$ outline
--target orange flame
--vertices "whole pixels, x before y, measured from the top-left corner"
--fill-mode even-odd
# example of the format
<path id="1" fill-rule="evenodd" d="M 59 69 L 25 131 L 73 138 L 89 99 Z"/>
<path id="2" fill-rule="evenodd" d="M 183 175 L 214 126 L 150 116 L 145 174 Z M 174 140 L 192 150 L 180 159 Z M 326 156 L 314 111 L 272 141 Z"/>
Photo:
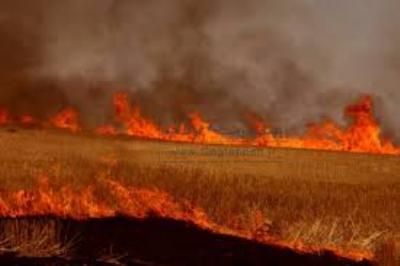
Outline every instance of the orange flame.
<path id="1" fill-rule="evenodd" d="M 199 113 L 193 113 L 189 115 L 192 128 L 194 129 L 194 133 L 192 133 L 193 138 L 193 142 L 203 144 L 222 144 L 233 145 L 242 144 L 243 140 L 239 138 L 235 138 L 223 135 L 211 129 L 211 125 L 202 118 Z"/>
<path id="2" fill-rule="evenodd" d="M 52 125 L 57 128 L 64 129 L 68 130 L 74 133 L 79 131 L 81 128 L 79 124 L 78 113 L 75 109 L 71 108 L 66 108 L 55 115 L 51 120 Z"/>
<path id="3" fill-rule="evenodd" d="M 0 125 L 3 125 L 9 123 L 10 119 L 8 111 L 4 109 L 0 108 Z"/>
<path id="4" fill-rule="evenodd" d="M 351 119 L 351 123 L 346 128 L 342 128 L 330 120 L 319 125 L 315 124 L 310 125 L 308 131 L 304 137 L 300 138 L 290 138 L 272 139 L 276 142 L 272 143 L 278 147 L 294 147 L 310 149 L 332 150 L 339 151 L 375 153 L 382 154 L 400 154 L 400 148 L 396 147 L 391 141 L 382 139 L 381 134 L 381 130 L 373 115 L 373 105 L 372 100 L 369 96 L 365 96 L 356 103 L 347 107 L 345 111 L 345 116 Z"/>
<path id="5" fill-rule="evenodd" d="M 98 218 L 113 217 L 120 214 L 130 217 L 143 218 L 153 215 L 160 217 L 164 217 L 191 222 L 213 230 L 218 227 L 210 222 L 202 211 L 193 207 L 187 202 L 177 203 L 172 197 L 165 193 L 157 190 L 150 190 L 142 188 L 127 187 L 116 181 L 109 179 L 101 179 L 96 183 L 79 190 L 66 186 L 60 188 L 55 191 L 49 183 L 49 178 L 46 176 L 41 176 L 38 180 L 38 187 L 34 190 L 21 190 L 14 192 L 0 191 L 0 217 L 17 217 L 30 216 L 53 215 L 66 218 L 71 218 L 80 220 L 92 218 Z M 105 199 L 104 195 L 94 193 L 97 190 L 102 189 L 108 193 L 108 199 Z"/>
<path id="6" fill-rule="evenodd" d="M 124 134 L 135 137 L 165 141 L 169 141 L 204 144 L 242 145 L 264 147 L 275 147 L 313 149 L 365 153 L 400 155 L 400 149 L 392 141 L 382 138 L 380 127 L 373 115 L 373 105 L 371 97 L 365 96 L 354 104 L 347 107 L 344 114 L 351 121 L 347 127 L 342 127 L 332 121 L 327 120 L 319 124 L 309 124 L 307 132 L 301 136 L 278 136 L 274 135 L 263 120 L 255 114 L 248 115 L 248 119 L 258 136 L 251 138 L 236 137 L 222 134 L 212 129 L 212 125 L 197 112 L 188 114 L 189 126 L 182 123 L 177 126 L 171 125 L 165 130 L 150 119 L 143 116 L 139 106 L 131 106 L 127 93 L 119 92 L 114 95 L 115 121 L 120 126 L 107 125 L 96 128 L 94 132 L 99 135 L 112 136 L 119 134 Z M 64 129 L 74 133 L 78 132 L 82 129 L 80 125 L 78 112 L 72 108 L 66 108 L 50 119 L 51 125 L 57 128 Z M 12 120 L 8 111 L 0 108 L 0 125 L 9 124 Z M 28 115 L 24 115 L 18 120 L 22 125 L 38 124 L 34 118 Z M 122 126 L 122 133 L 118 130 Z"/>
<path id="7" fill-rule="evenodd" d="M 20 118 L 20 122 L 24 125 L 31 125 L 35 123 L 35 118 L 29 115 L 22 115 Z"/>
<path id="8" fill-rule="evenodd" d="M 117 135 L 117 131 L 116 128 L 111 125 L 103 125 L 105 126 L 101 126 L 95 129 L 95 133 L 98 135 L 105 136 L 113 136 Z"/>
<path id="9" fill-rule="evenodd" d="M 246 117 L 249 123 L 251 128 L 259 135 L 263 135 L 268 132 L 269 132 L 269 130 L 267 126 L 263 120 L 262 119 L 262 118 L 257 115 L 253 113 L 249 114 L 248 113 Z"/>
<path id="10" fill-rule="evenodd" d="M 138 106 L 132 107 L 128 100 L 127 94 L 123 93 L 117 93 L 114 98 L 114 104 L 117 121 L 122 122 L 126 129 L 126 134 L 130 136 L 140 137 L 152 139 L 185 142 L 190 142 L 204 144 L 238 144 L 242 142 L 237 139 L 220 134 L 210 129 L 210 124 L 201 118 L 201 116 L 197 113 L 193 113 L 189 115 L 192 132 L 185 132 L 185 128 L 182 123 L 179 127 L 179 131 L 175 132 L 174 127 L 171 127 L 165 132 L 155 123 L 149 119 L 142 117 L 140 109 Z"/>
<path id="11" fill-rule="evenodd" d="M 116 116 L 116 120 L 123 123 L 126 128 L 126 134 L 132 136 L 148 138 L 153 139 L 163 139 L 163 135 L 161 131 L 157 125 L 150 120 L 143 117 L 139 107 L 132 107 L 129 102 L 127 94 L 123 93 L 116 93 L 114 97 L 114 104 Z"/>
<path id="12" fill-rule="evenodd" d="M 118 93 L 114 99 L 114 104 L 118 121 L 123 123 L 126 128 L 126 134 L 132 136 L 152 139 L 207 144 L 244 145 L 266 147 L 275 147 L 296 148 L 330 150 L 337 151 L 360 152 L 384 154 L 400 154 L 400 148 L 396 147 L 391 141 L 382 139 L 380 128 L 373 115 L 373 108 L 372 99 L 368 96 L 364 97 L 358 102 L 346 108 L 345 115 L 350 118 L 352 123 L 347 128 L 342 128 L 333 122 L 329 121 L 319 124 L 311 124 L 307 132 L 304 136 L 296 137 L 288 137 L 274 136 L 269 130 L 265 123 L 258 116 L 250 115 L 249 119 L 258 134 L 256 138 L 250 139 L 228 136 L 219 133 L 211 129 L 211 125 L 201 117 L 199 113 L 192 113 L 188 115 L 190 121 L 191 131 L 185 132 L 183 125 L 179 126 L 183 129 L 178 132 L 172 126 L 165 132 L 154 122 L 142 116 L 139 107 L 132 107 L 129 102 L 126 94 L 122 93 Z"/>
<path id="13" fill-rule="evenodd" d="M 21 190 L 14 192 L 6 191 L 0 191 L 0 217 L 13 217 L 40 216 L 52 215 L 80 220 L 95 218 L 103 218 L 123 215 L 127 217 L 142 218 L 153 216 L 167 218 L 189 222 L 209 231 L 216 233 L 232 235 L 278 246 L 293 248 L 303 252 L 318 252 L 322 247 L 305 246 L 299 241 L 295 243 L 288 243 L 266 236 L 255 234 L 254 228 L 236 230 L 212 222 L 202 210 L 192 206 L 189 202 L 175 200 L 168 194 L 156 189 L 152 190 L 141 188 L 125 186 L 118 182 L 111 179 L 98 178 L 97 182 L 79 190 L 68 186 L 64 186 L 56 189 L 52 187 L 47 176 L 41 176 L 38 180 L 38 185 L 36 189 L 28 190 Z M 333 247 L 329 249 L 341 256 L 359 260 L 366 258 L 372 258 L 372 254 L 366 251 L 346 251 Z M 101 189 L 102 193 L 95 193 Z"/>

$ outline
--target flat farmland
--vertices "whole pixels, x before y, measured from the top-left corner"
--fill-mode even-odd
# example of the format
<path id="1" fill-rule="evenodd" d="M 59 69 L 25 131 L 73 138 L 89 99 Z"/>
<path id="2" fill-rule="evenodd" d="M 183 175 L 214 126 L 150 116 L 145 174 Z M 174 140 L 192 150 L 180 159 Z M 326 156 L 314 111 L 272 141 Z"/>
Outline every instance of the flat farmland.
<path id="1" fill-rule="evenodd" d="M 71 135 L 56 131 L 45 131 L 33 129 L 2 128 L 0 132 L 0 191 L 15 192 L 22 190 L 34 190 L 39 176 L 46 175 L 53 188 L 72 187 L 78 191 L 94 183 L 97 179 L 106 177 L 122 184 L 166 193 L 178 202 L 186 202 L 201 209 L 212 222 L 233 230 L 251 232 L 255 238 L 267 238 L 272 241 L 282 240 L 289 243 L 346 250 L 357 250 L 373 253 L 386 243 L 396 243 L 400 238 L 400 157 L 288 149 L 269 149 L 263 148 L 196 145 L 142 140 L 124 137 L 102 137 L 83 134 Z M 107 197 L 105 192 L 98 191 L 101 197 Z"/>

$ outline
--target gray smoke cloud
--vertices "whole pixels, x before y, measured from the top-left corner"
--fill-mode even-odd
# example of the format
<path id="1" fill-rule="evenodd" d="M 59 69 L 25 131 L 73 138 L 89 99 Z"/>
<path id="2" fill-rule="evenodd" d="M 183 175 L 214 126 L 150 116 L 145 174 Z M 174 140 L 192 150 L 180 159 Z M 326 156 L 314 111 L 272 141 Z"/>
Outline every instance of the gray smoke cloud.
<path id="1" fill-rule="evenodd" d="M 111 94 L 116 90 L 128 90 L 133 100 L 141 104 L 146 114 L 163 123 L 184 119 L 186 111 L 198 110 L 216 124 L 230 128 L 242 126 L 244 114 L 251 112 L 260 115 L 276 128 L 289 132 L 301 130 L 306 123 L 330 116 L 343 124 L 342 109 L 361 94 L 371 94 L 375 99 L 378 119 L 382 122 L 386 134 L 400 139 L 400 131 L 397 102 L 400 97 L 399 83 L 400 57 L 400 17 L 395 13 L 400 7 L 399 1 L 353 0 L 251 0 L 247 1 L 231 0 L 202 1 L 188 0 L 163 1 L 159 0 L 138 1 L 134 0 L 79 0 L 59 1 L 41 0 L 30 3 L 7 0 L 0 3 L 0 52 L 2 59 L 0 63 L 0 104 L 9 104 L 23 110 L 34 109 L 39 113 L 37 106 L 57 108 L 66 104 L 73 105 L 84 111 L 85 118 L 90 124 L 105 120 L 111 115 L 108 109 Z"/>

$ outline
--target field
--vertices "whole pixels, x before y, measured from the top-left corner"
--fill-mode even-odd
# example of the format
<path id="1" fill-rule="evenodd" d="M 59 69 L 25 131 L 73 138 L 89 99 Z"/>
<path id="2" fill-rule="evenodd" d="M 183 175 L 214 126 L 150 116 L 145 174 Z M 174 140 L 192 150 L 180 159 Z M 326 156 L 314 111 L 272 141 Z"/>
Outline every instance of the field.
<path id="1" fill-rule="evenodd" d="M 56 131 L 46 131 L 31 129 L 15 129 L 8 127 L 0 130 L 0 192 L 8 193 L 35 190 L 38 185 L 38 178 L 45 176 L 54 193 L 67 186 L 78 192 L 104 179 L 116 181 L 124 186 L 165 193 L 174 201 L 201 210 L 208 222 L 222 227 L 227 232 L 263 242 L 284 243 L 302 250 L 318 248 L 329 249 L 351 256 L 365 256 L 369 258 L 395 248 L 400 237 L 400 157 L 300 150 L 195 145 L 141 140 L 124 137 L 102 137 L 83 134 L 71 135 Z M 117 200 L 96 185 L 94 194 L 97 199 L 108 202 Z M 29 207 L 10 216 L 30 216 L 42 212 L 51 214 L 51 208 L 45 205 L 44 210 L 29 212 Z M 13 203 L 3 197 L 8 207 L 3 209 L 4 217 L 12 211 Z M 5 235 L 0 241 L 10 249 L 9 236 Z M 165 210 L 164 217 L 176 218 Z M 3 222 L 0 227 L 11 226 Z M 96 216 L 101 216 L 100 212 L 94 212 Z M 114 206 L 123 206 L 117 202 Z M 7 230 L 14 233 L 19 230 Z M 60 246 L 55 251 L 60 252 Z"/>

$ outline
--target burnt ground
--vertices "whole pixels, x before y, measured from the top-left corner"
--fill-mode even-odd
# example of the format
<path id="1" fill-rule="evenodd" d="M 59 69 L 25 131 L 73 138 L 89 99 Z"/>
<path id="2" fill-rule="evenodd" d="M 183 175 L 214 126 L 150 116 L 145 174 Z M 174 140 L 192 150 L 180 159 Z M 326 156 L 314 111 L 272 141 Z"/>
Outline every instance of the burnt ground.
<path id="1" fill-rule="evenodd" d="M 131 219 L 121 217 L 80 221 L 48 217 L 34 218 L 20 218 L 18 219 L 33 220 L 36 224 L 38 220 L 56 220 L 64 242 L 76 238 L 74 248 L 69 253 L 68 258 L 35 258 L 19 257 L 11 253 L 0 256 L 0 265 L 97 265 L 117 262 L 130 265 L 261 265 L 332 266 L 373 265 L 369 261 L 357 262 L 337 257 L 330 252 L 322 252 L 318 254 L 301 254 L 289 249 L 262 244 L 236 237 L 216 234 L 212 233 L 181 221 L 157 218 L 151 218 L 144 220 Z M 2 223 L 7 219 L 1 219 Z"/>

